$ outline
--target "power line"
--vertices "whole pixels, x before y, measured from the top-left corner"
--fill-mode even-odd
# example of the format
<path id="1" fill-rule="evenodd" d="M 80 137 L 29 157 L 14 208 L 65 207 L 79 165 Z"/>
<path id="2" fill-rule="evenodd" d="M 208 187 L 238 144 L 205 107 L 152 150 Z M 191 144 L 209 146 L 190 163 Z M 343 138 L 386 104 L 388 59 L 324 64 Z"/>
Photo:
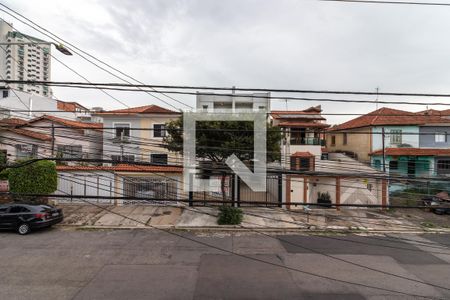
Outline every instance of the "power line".
<path id="1" fill-rule="evenodd" d="M 58 43 L 60 42 L 51 36 L 53 36 L 74 48 L 104 65 L 121 74 L 143 85 L 143 83 L 132 77 L 128 75 L 116 68 L 104 62 L 83 50 L 74 45 L 75 44 L 70 43 L 34 22 L 28 18 L 14 10 L 1 3 L 0 5 L 7 9 L 41 29 L 40 30 L 30 25 L 22 20 L 2 9 L 0 10 L 6 13 L 17 20 L 46 36 Z M 72 49 L 71 50 L 75 53 L 90 63 L 118 79 L 131 84 L 129 81 L 117 75 L 92 61 L 76 51 Z M 155 98 L 169 106 L 176 109 L 176 107 L 164 100 L 148 92 L 147 93 L 151 96 Z M 170 96 L 163 93 L 163 95 L 172 100 L 178 103 L 186 106 L 192 108 L 192 107 Z M 153 89 L 155 91 L 157 90 Z"/>
<path id="2" fill-rule="evenodd" d="M 432 106 L 450 106 L 450 103 L 442 102 L 421 102 L 397 101 L 367 100 L 338 99 L 324 98 L 290 97 L 292 96 L 256 96 L 248 94 L 244 95 L 230 93 L 228 94 L 223 93 L 178 91 L 168 90 L 162 91 L 158 90 L 157 93 L 163 93 L 189 95 L 220 96 L 246 98 L 257 98 L 273 100 L 291 100 L 306 101 L 352 103 L 375 103 L 392 104 Z M 105 90 L 141 92 L 147 92 L 142 88 L 136 90 L 136 85 L 130 85 L 103 83 L 91 83 L 93 84 L 78 82 L 61 82 L 18 80 L 0 80 L 0 82 L 9 83 L 17 83 L 54 86 L 71 88 L 88 89 L 97 89 L 100 87 Z M 366 95 L 372 93 L 360 92 L 345 92 L 307 91 L 301 92 L 297 91 L 294 93 L 304 93 L 347 94 L 361 94 Z M 443 97 L 450 97 L 450 94 L 405 94 L 397 94 L 397 96 L 414 96 Z M 179 87 L 173 86 L 169 88 L 177 89 Z M 204 88 L 208 90 L 212 88 Z M 131 86 L 133 88 L 126 88 Z M 123 88 L 119 86 L 125 86 Z"/>
<path id="3" fill-rule="evenodd" d="M 98 82 L 89 84 L 84 82 L 69 82 L 47 81 L 15 81 L 11 80 L 10 83 L 18 83 L 22 82 L 25 83 L 29 82 L 37 84 L 43 84 L 64 85 L 62 84 L 85 86 L 93 85 L 115 87 L 125 87 L 160 88 L 186 90 L 198 90 L 231 91 L 263 92 L 291 93 L 310 94 L 326 94 L 349 95 L 362 95 L 371 96 L 376 95 L 391 96 L 438 97 L 450 97 L 450 94 L 426 93 L 387 92 L 360 91 L 326 90 L 318 90 L 296 89 L 285 89 L 263 88 L 249 88 L 227 87 L 201 86 L 166 85 L 133 84 L 113 83 Z M 254 98 L 265 98 L 261 95 L 248 95 Z M 246 95 L 234 94 L 230 94 L 230 96 L 239 97 Z"/>

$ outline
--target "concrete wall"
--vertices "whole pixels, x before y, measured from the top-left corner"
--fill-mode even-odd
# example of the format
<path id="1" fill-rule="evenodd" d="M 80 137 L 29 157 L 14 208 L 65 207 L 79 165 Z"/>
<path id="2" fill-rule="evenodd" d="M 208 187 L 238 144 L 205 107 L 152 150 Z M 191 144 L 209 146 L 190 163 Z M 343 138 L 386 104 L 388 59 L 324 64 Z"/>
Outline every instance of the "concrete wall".
<path id="1" fill-rule="evenodd" d="M 450 126 L 421 126 L 423 127 L 419 127 L 420 136 L 419 137 L 419 146 L 422 148 L 450 148 Z M 446 135 L 446 142 L 436 142 L 435 139 L 435 133 L 445 133 Z"/>
<path id="2" fill-rule="evenodd" d="M 365 127 L 363 128 L 344 130 L 349 133 L 347 133 L 347 144 L 344 144 L 343 133 L 341 132 L 330 132 L 326 134 L 326 146 L 329 151 L 347 151 L 352 152 L 357 154 L 358 160 L 363 161 L 369 161 L 370 159 L 369 154 L 372 150 L 372 141 L 370 133 L 371 131 L 370 127 Z M 332 140 L 332 136 L 335 136 L 335 142 L 334 146 L 331 142 Z"/>

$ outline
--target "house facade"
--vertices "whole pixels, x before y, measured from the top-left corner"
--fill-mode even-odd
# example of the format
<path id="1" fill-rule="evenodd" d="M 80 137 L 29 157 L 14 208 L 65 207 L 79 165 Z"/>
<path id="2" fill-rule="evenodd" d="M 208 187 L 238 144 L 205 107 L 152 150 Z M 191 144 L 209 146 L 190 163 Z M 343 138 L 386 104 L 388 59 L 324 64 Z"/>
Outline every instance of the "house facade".
<path id="1" fill-rule="evenodd" d="M 114 160 L 118 162 L 137 161 L 149 162 L 162 165 L 173 164 L 181 164 L 180 157 L 178 153 L 171 152 L 165 148 L 163 140 L 166 135 L 165 124 L 181 117 L 181 113 L 154 105 L 148 105 L 134 108 L 97 112 L 92 115 L 96 117 L 100 117 L 103 121 L 103 159 L 108 160 Z"/>
<path id="2" fill-rule="evenodd" d="M 387 108 L 383 108 L 331 128 L 326 132 L 327 148 L 333 152 L 343 152 L 352 156 L 362 162 L 369 164 L 379 170 L 384 170 L 388 173 L 411 176 L 434 176 L 448 173 L 447 168 L 449 162 L 447 152 L 449 147 L 448 136 L 450 132 L 449 120 L 444 112 L 434 111 L 430 113 L 424 112 L 415 113 Z"/>

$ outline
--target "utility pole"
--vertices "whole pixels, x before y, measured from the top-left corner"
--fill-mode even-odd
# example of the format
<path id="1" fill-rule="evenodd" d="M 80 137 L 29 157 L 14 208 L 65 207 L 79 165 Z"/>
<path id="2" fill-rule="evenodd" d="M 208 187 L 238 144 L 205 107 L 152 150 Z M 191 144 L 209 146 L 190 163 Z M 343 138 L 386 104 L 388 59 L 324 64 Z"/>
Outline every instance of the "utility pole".
<path id="1" fill-rule="evenodd" d="M 55 130 L 54 123 L 52 120 L 51 127 L 51 134 L 52 138 L 51 145 L 51 153 L 52 157 L 54 157 L 55 143 Z"/>
<path id="2" fill-rule="evenodd" d="M 378 99 L 379 87 L 377 87 L 376 90 L 376 102 L 375 100 L 376 104 L 376 109 L 378 109 Z"/>
<path id="3" fill-rule="evenodd" d="M 383 172 L 386 172 L 386 168 L 385 153 L 385 129 L 383 126 L 382 131 L 382 149 L 383 165 Z"/>

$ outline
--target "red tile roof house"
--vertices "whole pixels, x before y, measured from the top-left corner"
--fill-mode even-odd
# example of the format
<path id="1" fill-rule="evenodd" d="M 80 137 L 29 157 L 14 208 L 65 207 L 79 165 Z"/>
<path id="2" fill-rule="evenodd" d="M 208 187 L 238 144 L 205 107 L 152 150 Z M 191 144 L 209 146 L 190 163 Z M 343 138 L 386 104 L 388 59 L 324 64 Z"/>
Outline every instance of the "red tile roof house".
<path id="1" fill-rule="evenodd" d="M 162 145 L 165 132 L 164 124 L 169 121 L 180 117 L 181 113 L 173 111 L 154 105 L 149 105 L 125 109 L 97 112 L 92 115 L 97 118 L 101 118 L 103 122 L 102 138 L 103 146 L 103 160 L 115 160 L 115 163 L 105 163 L 101 166 L 58 166 L 59 182 L 60 189 L 66 193 L 85 194 L 89 196 L 128 197 L 137 197 L 143 199 L 138 199 L 125 201 L 120 199 L 112 203 L 121 204 L 133 202 L 141 202 L 148 198 L 168 199 L 187 198 L 183 191 L 182 168 L 173 166 L 182 164 L 180 160 L 173 156 Z M 105 198 L 103 202 L 111 201 Z M 144 162 L 136 165 L 135 162 Z M 149 165 L 152 163 L 160 165 Z"/>
<path id="2" fill-rule="evenodd" d="M 7 159 L 11 161 L 42 156 L 51 156 L 50 147 L 52 139 L 50 135 L 45 134 L 19 127 L 27 123 L 25 120 L 14 118 L 4 119 L 0 120 L 0 150 L 4 156 L 6 154 Z"/>
<path id="3" fill-rule="evenodd" d="M 54 143 L 51 144 L 50 150 L 53 156 L 61 158 L 88 159 L 102 159 L 102 149 L 103 145 L 102 140 L 102 130 L 103 126 L 101 123 L 81 122 L 48 115 L 44 115 L 29 121 L 20 127 L 30 130 L 48 135 L 54 137 Z M 71 164 L 83 164 L 83 162 L 72 162 Z"/>
<path id="4" fill-rule="evenodd" d="M 283 167 L 295 172 L 284 176 L 285 190 L 284 200 L 288 203 L 287 209 L 302 209 L 304 206 L 293 203 L 308 203 L 315 204 L 320 202 L 319 193 L 326 193 L 330 196 L 332 204 L 369 204 L 384 205 L 388 204 L 387 182 L 384 174 L 344 155 L 335 153 L 328 153 L 327 149 L 323 147 L 324 143 L 325 132 L 329 125 L 325 123 L 325 119 L 321 114 L 322 110 L 320 106 L 298 111 L 271 111 L 271 120 L 273 125 L 281 127 L 286 136 L 281 146 Z M 370 178 L 370 174 L 377 174 L 379 178 Z"/>
<path id="5" fill-rule="evenodd" d="M 383 170 L 383 129 L 384 131 L 384 151 L 386 172 L 410 176 L 447 176 L 450 172 L 450 142 L 449 138 L 450 130 L 450 120 L 448 111 L 427 110 L 416 113 L 383 107 L 370 113 L 333 127 L 327 131 L 326 140 L 329 151 L 336 152 L 341 151 L 355 155 L 359 160 L 365 163 L 370 163 L 379 170 Z"/>

